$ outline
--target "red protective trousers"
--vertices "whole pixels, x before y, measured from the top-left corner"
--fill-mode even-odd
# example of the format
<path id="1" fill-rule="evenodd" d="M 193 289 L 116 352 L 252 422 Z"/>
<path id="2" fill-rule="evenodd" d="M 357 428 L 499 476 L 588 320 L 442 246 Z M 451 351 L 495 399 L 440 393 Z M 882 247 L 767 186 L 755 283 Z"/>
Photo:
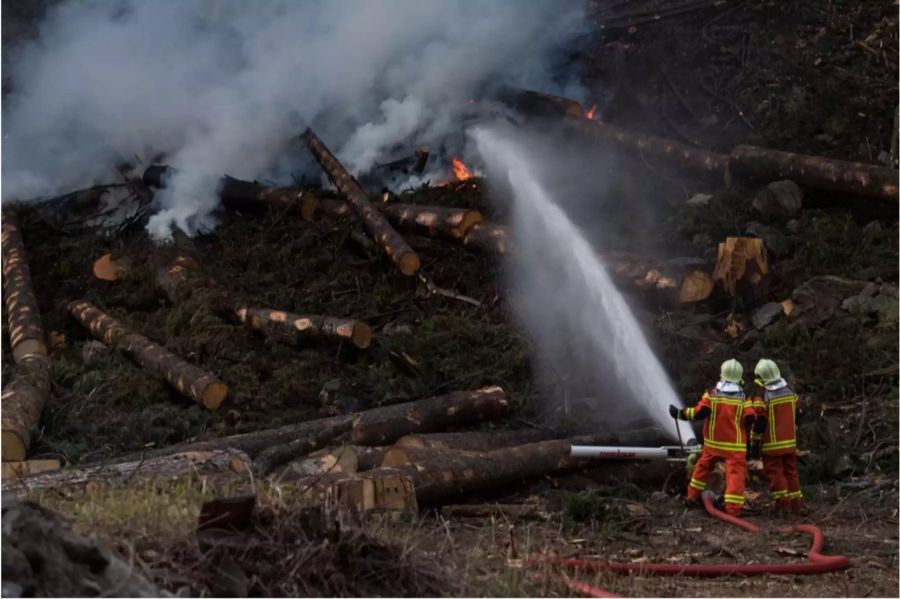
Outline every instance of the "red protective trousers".
<path id="1" fill-rule="evenodd" d="M 762 458 L 765 471 L 770 483 L 770 491 L 777 511 L 789 511 L 799 514 L 802 506 L 802 493 L 800 488 L 799 473 L 797 467 L 797 457 L 796 452 L 792 452 L 773 455 L 764 453 Z"/>
<path id="2" fill-rule="evenodd" d="M 726 472 L 725 508 L 728 514 L 736 517 L 740 515 L 744 502 L 744 498 L 746 471 L 746 453 L 741 451 L 730 451 L 714 450 L 705 446 L 693 472 L 689 483 L 687 496 L 689 500 L 699 500 L 702 493 L 706 488 L 708 476 L 717 460 L 724 460 Z"/>

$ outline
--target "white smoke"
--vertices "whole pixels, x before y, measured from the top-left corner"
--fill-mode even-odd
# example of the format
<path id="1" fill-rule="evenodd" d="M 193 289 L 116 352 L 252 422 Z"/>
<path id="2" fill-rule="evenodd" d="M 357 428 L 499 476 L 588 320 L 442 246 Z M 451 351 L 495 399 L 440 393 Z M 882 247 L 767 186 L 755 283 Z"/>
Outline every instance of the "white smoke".
<path id="1" fill-rule="evenodd" d="M 244 178 L 287 179 L 298 161 L 284 158 L 292 138 L 308 123 L 355 173 L 367 171 L 387 148 L 413 138 L 438 140 L 459 128 L 458 116 L 483 85 L 502 83 L 577 95 L 571 81 L 553 81 L 555 53 L 584 28 L 583 1 L 538 0 L 526 3 L 489 0 L 355 0 L 336 2 L 302 2 L 294 0 L 70 0 L 50 10 L 40 27 L 37 39 L 16 50 L 3 110 L 3 198 L 28 199 L 115 180 L 115 164 L 164 153 L 169 163 L 182 168 L 159 198 L 162 211 L 151 221 L 151 233 L 166 237 L 172 222 L 190 233 L 213 224 L 210 216 L 217 204 L 215 186 L 222 173 Z"/>
<path id="2" fill-rule="evenodd" d="M 516 316 L 533 338 L 541 364 L 577 384 L 585 395 L 594 419 L 607 424 L 618 422 L 642 413 L 652 418 L 663 431 L 671 436 L 676 426 L 669 415 L 668 405 L 683 406 L 655 355 L 628 304 L 616 288 L 599 257 L 584 235 L 540 184 L 537 173 L 541 170 L 523 150 L 528 144 L 513 142 L 493 130 L 475 129 L 473 136 L 491 174 L 502 178 L 509 186 L 513 200 L 513 233 L 517 250 L 512 263 L 511 279 Z M 693 437 L 690 425 L 682 421 L 677 424 L 684 441 Z"/>

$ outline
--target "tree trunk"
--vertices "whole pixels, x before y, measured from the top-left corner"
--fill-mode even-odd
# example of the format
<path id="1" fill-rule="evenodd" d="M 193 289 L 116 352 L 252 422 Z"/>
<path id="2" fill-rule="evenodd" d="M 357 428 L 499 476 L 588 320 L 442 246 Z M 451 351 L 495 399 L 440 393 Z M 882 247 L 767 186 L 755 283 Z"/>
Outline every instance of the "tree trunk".
<path id="1" fill-rule="evenodd" d="M 463 239 L 463 243 L 466 247 L 470 247 L 483 252 L 503 255 L 515 252 L 515 247 L 512 240 L 511 230 L 507 226 L 488 224 L 476 224 L 470 228 Z"/>
<path id="2" fill-rule="evenodd" d="M 37 429 L 45 403 L 51 391 L 50 371 L 51 367 L 49 357 L 39 354 L 31 354 L 21 358 L 17 366 L 12 380 L 3 391 L 0 406 L 2 410 L 2 461 L 25 461 L 33 432 Z"/>
<path id="3" fill-rule="evenodd" d="M 316 195 L 311 191 L 296 187 L 280 187 L 266 186 L 224 175 L 219 184 L 219 197 L 226 208 L 238 211 L 257 211 L 267 209 L 275 209 L 286 210 L 292 207 L 305 219 L 311 218 L 316 202 Z M 166 188 L 167 179 L 176 173 L 178 169 L 165 165 L 153 165 L 144 170 L 142 182 L 149 187 Z"/>
<path id="4" fill-rule="evenodd" d="M 767 253 L 763 240 L 758 238 L 744 237 L 728 237 L 725 242 L 719 243 L 718 248 L 718 260 L 713 275 L 714 280 L 720 283 L 725 292 L 734 297 L 748 298 L 750 302 L 754 304 L 763 300 L 767 293 L 767 283 L 769 270 Z"/>
<path id="5" fill-rule="evenodd" d="M 612 145 L 656 166 L 673 166 L 710 180 L 725 181 L 730 156 L 693 147 L 671 140 L 652 135 L 617 127 L 585 118 L 566 118 L 566 124 L 599 144 Z"/>
<path id="6" fill-rule="evenodd" d="M 362 350 L 371 344 L 372 334 L 370 327 L 362 321 L 317 315 L 299 315 L 287 312 L 258 307 L 238 306 L 233 311 L 239 320 L 249 327 L 267 336 L 291 345 L 303 347 L 313 341 L 326 340 L 346 340 Z"/>
<path id="7" fill-rule="evenodd" d="M 829 191 L 845 193 L 898 203 L 898 171 L 893 168 L 863 163 L 838 160 L 817 156 L 803 155 L 741 144 L 732 150 L 729 163 L 730 173 L 737 178 L 770 181 L 789 179 L 802 186 Z"/>
<path id="8" fill-rule="evenodd" d="M 413 481 L 418 502 L 422 504 L 431 504 L 452 502 L 470 493 L 485 490 L 499 490 L 512 483 L 587 465 L 585 461 L 569 457 L 570 445 L 569 440 L 551 440 L 500 449 L 485 453 L 442 451 L 426 461 L 400 465 L 390 468 L 384 467 L 360 474 L 360 478 L 382 477 L 391 472 L 409 476 Z"/>
<path id="9" fill-rule="evenodd" d="M 323 464 L 332 462 L 347 465 L 342 467 L 345 471 L 361 472 L 380 467 L 385 453 L 391 448 L 388 446 L 341 445 L 310 454 L 310 458 L 317 459 Z"/>
<path id="10" fill-rule="evenodd" d="M 434 237 L 440 235 L 453 239 L 461 239 L 474 226 L 482 222 L 483 218 L 479 211 L 470 209 L 383 202 L 378 204 L 378 208 L 392 224 L 402 229 L 411 231 L 415 233 Z M 318 199 L 315 210 L 333 216 L 345 216 L 353 214 L 350 204 L 341 200 L 325 199 Z"/>
<path id="11" fill-rule="evenodd" d="M 508 411 L 509 404 L 503 389 L 495 386 L 473 391 L 462 391 L 409 403 L 396 404 L 360 413 L 359 419 L 352 432 L 353 443 L 363 445 L 386 445 L 407 434 L 440 431 L 452 426 L 463 426 L 500 417 Z"/>
<path id="12" fill-rule="evenodd" d="M 9 480 L 26 476 L 29 476 L 48 471 L 55 471 L 60 469 L 61 465 L 59 460 L 51 459 L 39 459 L 37 460 L 31 460 L 8 462 L 3 462 L 2 467 L 2 480 Z"/>
<path id="13" fill-rule="evenodd" d="M 461 391 L 415 401 L 375 408 L 352 415 L 337 416 L 288 425 L 283 427 L 229 436 L 211 440 L 186 443 L 144 452 L 147 457 L 158 457 L 182 451 L 210 451 L 225 448 L 234 448 L 245 452 L 252 458 L 257 456 L 267 448 L 314 435 L 326 428 L 338 426 L 348 421 L 353 423 L 353 443 L 359 445 L 385 446 L 405 435 L 418 432 L 430 432 L 453 426 L 464 426 L 501 417 L 508 410 L 508 399 L 498 386 L 475 391 Z M 133 454 L 124 459 L 137 459 Z"/>
<path id="14" fill-rule="evenodd" d="M 395 447 L 404 448 L 419 448 L 441 450 L 461 450 L 481 452 L 491 451 L 495 449 L 550 439 L 554 436 L 551 431 L 528 429 L 530 430 L 507 430 L 435 433 L 406 435 L 395 442 Z"/>
<path id="15" fill-rule="evenodd" d="M 38 304 L 33 288 L 23 240 L 13 215 L 7 211 L 2 214 L 2 276 L 9 331 L 10 345 L 16 366 L 12 380 L 2 394 L 2 461 L 23 461 L 26 457 L 33 431 L 38 427 L 43 409 L 51 391 L 50 366 Z"/>
<path id="16" fill-rule="evenodd" d="M 288 481 L 306 477 L 324 475 L 332 473 L 337 474 L 353 474 L 360 471 L 359 455 L 365 455 L 359 450 L 381 449 L 344 445 L 339 447 L 313 452 L 307 456 L 290 462 L 278 478 L 279 481 Z M 366 469 L 377 467 L 381 464 L 379 458 L 379 463 Z M 375 452 L 380 456 L 382 452 Z"/>
<path id="17" fill-rule="evenodd" d="M 707 300 L 713 293 L 715 285 L 712 275 L 714 265 L 701 258 L 678 258 L 666 260 L 655 260 L 623 252 L 606 252 L 601 255 L 608 270 L 618 284 L 623 285 L 649 295 L 668 306 Z"/>
<path id="18" fill-rule="evenodd" d="M 311 129 L 307 129 L 304 134 L 309 149 L 340 193 L 346 198 L 360 217 L 369 233 L 381 246 L 384 251 L 404 275 L 413 275 L 420 267 L 419 257 L 379 211 L 373 206 L 356 181 Z"/>
<path id="19" fill-rule="evenodd" d="M 484 459 L 488 452 L 440 448 L 400 447 L 396 445 L 387 450 L 382 460 L 380 468 L 390 468 L 414 464 L 427 464 L 438 461 L 447 467 L 452 464 L 456 464 L 459 470 L 464 470 L 472 459 Z"/>
<path id="20" fill-rule="evenodd" d="M 310 437 L 296 439 L 283 444 L 273 446 L 263 451 L 254 459 L 254 466 L 258 474 L 263 476 L 268 474 L 278 467 L 297 458 L 302 457 L 328 444 L 336 437 L 352 429 L 353 421 L 336 422 L 331 426 L 327 427 Z"/>
<path id="21" fill-rule="evenodd" d="M 245 473 L 251 465 L 250 459 L 245 453 L 235 449 L 223 449 L 211 451 L 183 452 L 156 458 L 148 458 L 116 463 L 103 463 L 76 468 L 71 468 L 28 476 L 4 482 L 3 491 L 29 492 L 42 489 L 79 487 L 91 483 L 109 484 L 114 487 L 120 487 L 145 481 L 149 478 L 156 480 L 177 478 L 193 472 L 200 474 L 237 473 Z"/>
<path id="22" fill-rule="evenodd" d="M 217 409 L 228 393 L 228 387 L 213 375 L 187 362 L 144 337 L 126 329 L 117 321 L 104 313 L 87 301 L 72 301 L 68 306 L 69 313 L 75 318 L 98 339 L 109 345 L 117 347 L 126 352 L 145 369 L 154 374 L 163 378 L 183 395 L 211 410 Z"/>
<path id="23" fill-rule="evenodd" d="M 15 362 L 18 363 L 27 356 L 37 354 L 46 356 L 47 352 L 37 299 L 34 292 L 23 241 L 13 215 L 7 211 L 2 214 L 2 264 L 3 284 L 9 329 L 10 344 Z"/>

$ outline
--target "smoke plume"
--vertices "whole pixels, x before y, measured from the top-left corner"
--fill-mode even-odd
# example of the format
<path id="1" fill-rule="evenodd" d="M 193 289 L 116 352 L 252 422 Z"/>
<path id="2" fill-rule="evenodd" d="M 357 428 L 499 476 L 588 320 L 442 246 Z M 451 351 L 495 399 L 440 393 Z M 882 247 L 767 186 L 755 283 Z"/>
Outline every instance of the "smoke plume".
<path id="1" fill-rule="evenodd" d="M 362 0 L 335 2 L 216 0 L 70 0 L 49 10 L 35 39 L 14 50 L 9 92 L 3 103 L 3 199 L 53 195 L 115 179 L 115 164 L 140 160 L 145 164 L 158 152 L 181 170 L 158 197 L 160 211 L 150 223 L 151 234 L 166 238 L 173 223 L 190 233 L 213 225 L 211 215 L 217 205 L 216 186 L 221 174 L 286 183 L 300 170 L 301 155 L 291 140 L 310 123 L 352 171 L 362 174 L 396 143 L 439 141 L 460 128 L 459 119 L 469 100 L 487 85 L 502 83 L 580 96 L 567 71 L 556 68 L 562 50 L 584 27 L 583 1 L 540 0 L 526 3 L 485 0 Z"/>

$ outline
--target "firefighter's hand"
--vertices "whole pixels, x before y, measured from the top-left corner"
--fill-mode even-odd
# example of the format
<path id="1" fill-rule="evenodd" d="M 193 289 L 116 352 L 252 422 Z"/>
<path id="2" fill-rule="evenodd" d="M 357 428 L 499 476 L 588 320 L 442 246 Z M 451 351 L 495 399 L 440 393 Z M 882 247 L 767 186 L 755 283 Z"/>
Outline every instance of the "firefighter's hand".
<path id="1" fill-rule="evenodd" d="M 678 419 L 680 411 L 674 405 L 670 405 L 669 408 L 669 412 L 672 418 L 677 419 Z"/>
<path id="2" fill-rule="evenodd" d="M 753 441 L 755 442 L 751 442 L 748 457 L 752 460 L 757 460 L 761 458 L 761 442 L 757 441 Z"/>

